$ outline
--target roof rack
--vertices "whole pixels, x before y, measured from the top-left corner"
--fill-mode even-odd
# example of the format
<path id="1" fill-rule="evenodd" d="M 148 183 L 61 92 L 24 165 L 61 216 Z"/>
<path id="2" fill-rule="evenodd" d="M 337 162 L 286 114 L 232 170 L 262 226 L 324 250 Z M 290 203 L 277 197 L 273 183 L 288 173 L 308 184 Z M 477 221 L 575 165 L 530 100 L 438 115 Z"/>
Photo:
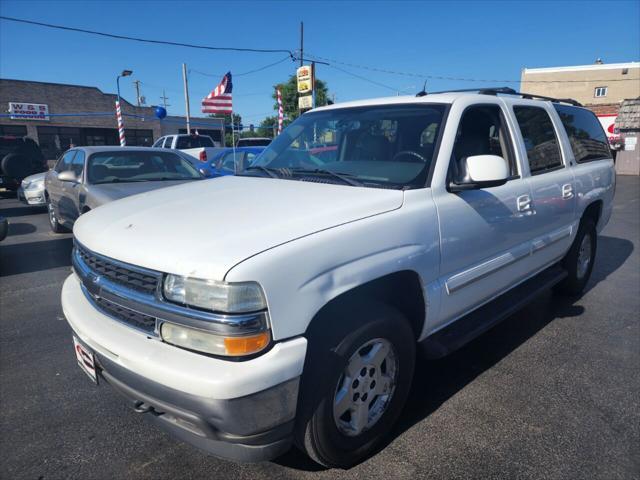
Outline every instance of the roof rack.
<path id="1" fill-rule="evenodd" d="M 573 99 L 567 98 L 560 99 L 534 94 L 518 92 L 510 87 L 492 87 L 486 88 L 476 88 L 466 89 L 450 90 L 435 92 L 431 92 L 431 94 L 453 93 L 476 92 L 479 94 L 490 95 L 496 95 L 500 94 L 515 95 L 525 99 L 537 99 L 550 101 L 556 103 L 566 103 L 575 106 L 582 107 L 583 105 L 579 102 Z M 423 96 L 427 94 L 427 92 L 418 92 L 417 96 Z"/>

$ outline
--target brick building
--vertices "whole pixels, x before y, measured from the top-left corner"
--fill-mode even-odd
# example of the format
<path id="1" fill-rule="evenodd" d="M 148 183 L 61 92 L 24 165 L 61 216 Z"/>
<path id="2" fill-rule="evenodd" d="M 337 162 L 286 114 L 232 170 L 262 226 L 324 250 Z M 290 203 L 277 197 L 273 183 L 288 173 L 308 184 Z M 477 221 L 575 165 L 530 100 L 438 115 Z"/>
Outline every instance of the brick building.
<path id="1" fill-rule="evenodd" d="M 591 65 L 569 66 L 545 68 L 523 68 L 521 74 L 521 91 L 556 98 L 571 98 L 578 101 L 593 111 L 599 118 L 610 140 L 616 139 L 618 135 L 615 131 L 615 122 L 618 112 L 623 101 L 640 97 L 640 62 L 634 62 L 606 64 L 599 60 Z"/>
<path id="2" fill-rule="evenodd" d="M 0 113 L 0 135 L 29 136 L 39 143 L 46 159 L 55 159 L 72 144 L 77 145 L 119 145 L 115 112 L 116 95 L 105 93 L 95 87 L 31 81 L 0 79 L 0 103 L 3 107 Z M 162 120 L 157 118 L 153 107 L 138 107 L 121 98 L 121 104 L 123 112 L 127 145 L 151 146 L 155 139 L 167 134 L 178 133 L 186 133 L 186 121 L 184 117 L 169 116 Z M 224 125 L 222 119 L 208 118 L 192 118 L 192 129 L 197 129 L 199 133 L 210 135 L 216 140 L 224 143 Z M 24 112 L 34 112 L 33 118 L 25 118 Z M 12 118 L 11 110 L 24 113 Z"/>

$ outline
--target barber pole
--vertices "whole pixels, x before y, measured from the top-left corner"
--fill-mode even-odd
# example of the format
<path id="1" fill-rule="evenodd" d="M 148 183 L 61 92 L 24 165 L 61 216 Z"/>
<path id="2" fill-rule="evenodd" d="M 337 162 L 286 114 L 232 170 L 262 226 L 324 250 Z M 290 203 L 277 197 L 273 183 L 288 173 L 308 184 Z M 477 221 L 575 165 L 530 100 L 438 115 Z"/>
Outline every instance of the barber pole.
<path id="1" fill-rule="evenodd" d="M 119 99 L 116 99 L 116 113 L 118 126 L 120 145 L 122 147 L 126 146 L 125 133 L 122 115 Z"/>
<path id="2" fill-rule="evenodd" d="M 282 132 L 283 122 L 283 112 L 282 97 L 280 89 L 276 89 L 277 96 L 278 110 L 278 135 Z"/>

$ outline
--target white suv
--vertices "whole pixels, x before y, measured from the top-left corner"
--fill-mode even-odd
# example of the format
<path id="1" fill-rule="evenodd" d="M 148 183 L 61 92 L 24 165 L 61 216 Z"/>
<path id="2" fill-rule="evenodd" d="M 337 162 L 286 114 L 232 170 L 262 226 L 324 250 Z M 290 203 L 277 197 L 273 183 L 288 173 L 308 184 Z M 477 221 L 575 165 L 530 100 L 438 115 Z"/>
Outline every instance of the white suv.
<path id="1" fill-rule="evenodd" d="M 598 232 L 609 220 L 616 179 L 606 137 L 595 115 L 566 101 L 539 100 L 503 88 L 372 100 L 318 108 L 302 116 L 277 137 L 254 165 L 240 175 L 164 189 L 114 202 L 82 216 L 75 225 L 74 271 L 62 290 L 62 307 L 72 329 L 79 363 L 95 382 L 105 380 L 130 400 L 134 408 L 180 438 L 217 455 L 246 462 L 274 458 L 295 444 L 323 466 L 349 467 L 367 457 L 390 430 L 401 411 L 411 385 L 417 347 L 434 357 L 445 355 L 480 334 L 547 287 L 576 296 L 584 289 L 593 268 Z M 194 201 L 207 209 L 193 209 Z"/>

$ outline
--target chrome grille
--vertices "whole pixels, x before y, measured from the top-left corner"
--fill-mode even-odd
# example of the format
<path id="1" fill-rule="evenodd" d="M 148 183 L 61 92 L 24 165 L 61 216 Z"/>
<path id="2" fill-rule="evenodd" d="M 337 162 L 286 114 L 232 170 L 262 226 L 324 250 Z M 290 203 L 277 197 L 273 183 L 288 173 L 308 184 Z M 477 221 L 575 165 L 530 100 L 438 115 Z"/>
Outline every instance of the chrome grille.
<path id="1" fill-rule="evenodd" d="M 77 245 L 76 246 L 79 256 L 91 271 L 98 275 L 104 276 L 115 283 L 140 292 L 151 294 L 155 294 L 161 276 L 139 270 L 134 269 L 118 262 L 112 261 L 105 257 L 97 255 Z"/>
<path id="2" fill-rule="evenodd" d="M 104 298 L 92 296 L 92 299 L 98 308 L 105 313 L 125 323 L 149 333 L 154 333 L 155 330 L 156 318 L 152 316 L 141 313 L 119 305 Z"/>

